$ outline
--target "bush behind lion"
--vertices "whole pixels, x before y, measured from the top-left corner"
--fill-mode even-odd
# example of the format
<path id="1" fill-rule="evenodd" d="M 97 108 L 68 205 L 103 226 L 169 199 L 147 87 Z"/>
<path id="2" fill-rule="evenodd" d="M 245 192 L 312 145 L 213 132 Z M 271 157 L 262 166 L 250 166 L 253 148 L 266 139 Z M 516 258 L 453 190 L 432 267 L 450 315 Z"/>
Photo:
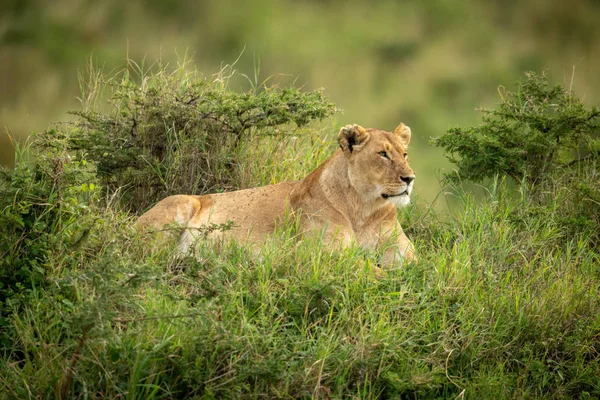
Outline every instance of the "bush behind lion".
<path id="1" fill-rule="evenodd" d="M 337 110 L 319 91 L 303 92 L 293 87 L 283 88 L 267 85 L 267 81 L 254 86 L 250 92 L 241 93 L 226 89 L 228 81 L 235 72 L 229 66 L 212 76 L 203 76 L 184 62 L 174 70 L 160 64 L 147 67 L 135 65 L 132 72 L 128 69 L 110 77 L 92 70 L 91 78 L 86 85 L 88 95 L 84 102 L 84 110 L 73 113 L 81 118 L 66 135 L 69 150 L 85 152 L 87 158 L 97 165 L 98 176 L 105 188 L 112 191 L 122 188 L 124 192 L 121 197 L 127 207 L 138 212 L 171 194 L 201 194 L 241 188 L 237 165 L 240 147 L 253 139 L 269 136 L 282 137 L 293 130 L 285 125 L 305 126 L 312 121 L 330 117 Z M 99 106 L 97 97 L 105 91 L 111 106 L 107 113 Z"/>

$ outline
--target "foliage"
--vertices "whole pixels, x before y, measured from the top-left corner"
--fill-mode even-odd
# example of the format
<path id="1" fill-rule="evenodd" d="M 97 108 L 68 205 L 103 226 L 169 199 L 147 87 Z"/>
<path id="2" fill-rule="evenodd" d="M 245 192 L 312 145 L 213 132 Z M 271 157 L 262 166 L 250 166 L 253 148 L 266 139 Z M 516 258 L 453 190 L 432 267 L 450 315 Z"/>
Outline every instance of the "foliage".
<path id="1" fill-rule="evenodd" d="M 516 92 L 506 91 L 497 109 L 483 109 L 482 124 L 476 127 L 451 129 L 444 135 L 434 140 L 435 144 L 447 151 L 447 156 L 457 167 L 457 177 L 480 182 L 485 178 L 491 178 L 497 174 L 510 176 L 520 183 L 524 176 L 535 185 L 548 179 L 555 170 L 575 164 L 584 160 L 600 157 L 600 112 L 595 106 L 588 110 L 581 100 L 560 86 L 549 87 L 545 74 L 539 75 L 531 72 L 526 74 L 527 79 L 519 84 Z"/>
<path id="2" fill-rule="evenodd" d="M 296 225 L 282 226 L 262 248 L 260 257 L 235 243 L 196 243 L 200 259 L 180 256 L 171 248 L 155 248 L 149 238 L 130 229 L 131 216 L 118 207 L 120 191 L 102 199 L 95 162 L 87 162 L 80 131 L 63 126 L 38 136 L 27 151 L 18 151 L 15 171 L 2 171 L 0 206 L 2 297 L 0 398 L 337 398 L 595 398 L 600 396 L 600 286 L 599 255 L 595 243 L 594 207 L 598 201 L 598 170 L 593 159 L 566 169 L 569 177 L 554 175 L 543 182 L 546 190 L 540 191 L 525 184 L 516 187 L 500 177 L 485 182 L 486 196 L 477 202 L 459 185 L 450 189 L 462 206 L 441 214 L 418 203 L 399 213 L 404 228 L 414 242 L 421 261 L 382 271 L 376 269 L 377 256 L 354 247 L 331 251 L 315 237 L 298 241 Z M 305 172 L 328 156 L 321 134 L 305 127 L 301 136 L 284 138 L 285 149 L 277 137 L 253 137 L 239 145 L 240 171 L 264 183 Z M 592 211 L 583 219 L 576 219 L 583 207 Z M 578 182 L 576 195 L 564 182 Z"/>
<path id="3" fill-rule="evenodd" d="M 586 239 L 563 236 L 554 223 L 559 214 L 536 216 L 523 211 L 531 208 L 528 191 L 520 192 L 518 200 L 507 194 L 504 183 L 496 183 L 485 200 L 476 205 L 468 194 L 457 192 L 465 208 L 446 218 L 413 206 L 403 217 L 421 256 L 421 262 L 390 270 L 377 277 L 372 270 L 377 258 L 354 248 L 339 252 L 326 251 L 318 241 L 295 242 L 293 227 L 280 231 L 264 248 L 260 260 L 252 259 L 247 250 L 232 243 L 221 249 L 200 242 L 201 260 L 173 257 L 171 253 L 150 251 L 132 241 L 114 243 L 115 226 L 105 226 L 105 248 L 69 277 L 79 296 L 72 314 L 94 316 L 96 323 L 88 332 L 78 362 L 74 364 L 69 389 L 74 394 L 88 397 L 199 398 L 275 397 L 374 398 L 455 398 L 460 396 L 482 398 L 593 398 L 599 396 L 600 344 L 598 337 L 600 306 L 598 255 L 589 250 Z M 0 365 L 6 372 L 0 386 L 11 397 L 43 397 L 55 391 L 55 383 L 64 381 L 81 339 L 56 321 L 63 313 L 39 307 L 55 298 L 42 296 L 11 322 L 15 323 L 15 348 L 28 348 L 30 354 L 22 363 L 0 358 Z"/>
<path id="4" fill-rule="evenodd" d="M 7 317 L 14 309 L 19 310 L 29 303 L 32 293 L 47 287 L 47 277 L 50 271 L 62 267 L 75 268 L 77 264 L 76 252 L 85 241 L 96 220 L 100 217 L 97 209 L 98 187 L 92 170 L 83 159 L 75 160 L 56 141 L 48 152 L 40 153 L 40 147 L 48 145 L 42 136 L 33 136 L 30 144 L 16 149 L 18 162 L 13 170 L 5 169 L 0 170 L 0 351 L 6 350 L 9 340 L 6 333 Z M 26 160 L 31 157 L 33 161 Z"/>
<path id="5" fill-rule="evenodd" d="M 434 140 L 435 144 L 447 151 L 447 156 L 457 167 L 457 173 L 445 176 L 454 181 L 465 179 L 479 182 L 499 176 L 509 176 L 521 185 L 531 185 L 532 206 L 526 210 L 543 216 L 553 210 L 559 198 L 563 200 L 558 212 L 562 217 L 556 221 L 565 234 L 586 236 L 594 246 L 600 245 L 600 233 L 597 228 L 600 224 L 600 182 L 598 167 L 600 160 L 600 112 L 597 107 L 587 108 L 573 93 L 558 86 L 550 86 L 545 75 L 539 75 L 531 72 L 526 74 L 527 79 L 519 84 L 516 92 L 506 92 L 497 109 L 484 109 L 483 123 L 477 127 L 451 129 L 444 135 Z"/>
<path id="6" fill-rule="evenodd" d="M 228 67 L 212 78 L 202 76 L 196 71 L 187 71 L 184 65 L 172 72 L 159 64 L 154 72 L 148 72 L 142 67 L 134 67 L 139 75 L 139 84 L 126 70 L 119 77 L 105 78 L 93 73 L 88 85 L 90 98 L 85 99 L 89 109 L 73 113 L 82 118 L 68 138 L 71 149 L 85 151 L 87 158 L 96 164 L 99 177 L 104 187 L 112 191 L 122 188 L 126 191 L 125 204 L 134 210 L 141 210 L 167 196 L 174 194 L 199 194 L 240 188 L 236 157 L 240 142 L 249 140 L 252 135 L 263 136 L 277 134 L 285 124 L 294 124 L 300 127 L 333 114 L 335 107 L 325 99 L 320 91 L 303 92 L 293 87 L 281 89 L 264 84 L 256 86 L 252 91 L 240 93 L 227 89 L 227 82 L 233 73 Z M 113 110 L 105 114 L 93 106 L 100 89 L 108 84 L 111 89 L 109 94 Z"/>

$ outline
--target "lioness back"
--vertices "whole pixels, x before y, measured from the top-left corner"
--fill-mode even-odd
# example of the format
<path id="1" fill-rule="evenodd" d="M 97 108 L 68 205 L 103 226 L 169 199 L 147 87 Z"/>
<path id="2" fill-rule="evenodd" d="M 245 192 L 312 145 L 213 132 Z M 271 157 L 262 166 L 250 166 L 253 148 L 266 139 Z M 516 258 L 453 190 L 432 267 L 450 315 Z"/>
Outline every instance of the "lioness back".
<path id="1" fill-rule="evenodd" d="M 201 232 L 203 227 L 213 224 L 225 224 L 232 220 L 233 225 L 226 234 L 241 242 L 258 242 L 274 231 L 276 223 L 284 214 L 289 194 L 298 182 L 284 182 L 278 184 L 243 190 L 199 196 L 187 195 L 176 195 L 165 198 L 140 217 L 137 222 L 138 226 L 148 227 L 154 230 L 161 230 L 166 225 L 176 224 L 187 229 L 180 239 L 180 245 L 187 248 L 196 235 Z M 216 230 L 208 235 L 216 238 L 222 235 L 222 231 Z"/>

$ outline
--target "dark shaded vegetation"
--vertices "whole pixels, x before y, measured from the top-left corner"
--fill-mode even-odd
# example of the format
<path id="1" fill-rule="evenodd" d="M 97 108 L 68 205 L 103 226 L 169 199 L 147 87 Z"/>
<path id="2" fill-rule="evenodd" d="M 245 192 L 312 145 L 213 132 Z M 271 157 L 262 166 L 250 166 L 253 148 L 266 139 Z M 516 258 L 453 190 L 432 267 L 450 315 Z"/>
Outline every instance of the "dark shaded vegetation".
<path id="1" fill-rule="evenodd" d="M 74 160 L 62 147 L 43 151 L 40 145 L 44 142 L 35 137 L 36 161 L 27 162 L 29 147 L 21 148 L 17 156 L 22 162 L 13 170 L 0 170 L 0 352 L 4 355 L 13 348 L 14 332 L 8 328 L 9 315 L 13 312 L 22 312 L 39 291 L 49 289 L 47 279 L 49 272 L 57 268 L 72 268 L 78 265 L 79 253 L 101 212 L 97 205 L 98 197 L 98 187 L 93 167 L 89 167 L 84 160 Z"/>

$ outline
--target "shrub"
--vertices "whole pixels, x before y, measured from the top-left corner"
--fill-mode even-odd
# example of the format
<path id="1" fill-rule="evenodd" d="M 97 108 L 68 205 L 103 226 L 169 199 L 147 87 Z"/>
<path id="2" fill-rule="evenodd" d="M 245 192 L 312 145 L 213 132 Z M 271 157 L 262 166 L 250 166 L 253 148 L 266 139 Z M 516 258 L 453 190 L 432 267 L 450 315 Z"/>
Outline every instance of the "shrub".
<path id="1" fill-rule="evenodd" d="M 483 109 L 482 124 L 475 127 L 450 129 L 446 134 L 434 140 L 435 144 L 445 150 L 450 161 L 456 164 L 458 175 L 447 176 L 452 179 L 458 177 L 474 181 L 481 181 L 486 178 L 492 178 L 497 174 L 510 176 L 520 184 L 525 176 L 534 185 L 542 182 L 558 169 L 568 167 L 583 161 L 600 157 L 600 111 L 595 106 L 588 110 L 581 100 L 560 86 L 549 86 L 546 76 L 530 72 L 526 74 L 526 80 L 519 82 L 516 92 L 506 91 L 497 109 Z"/>
<path id="2" fill-rule="evenodd" d="M 330 116 L 335 110 L 334 105 L 326 100 L 320 91 L 304 92 L 292 87 L 282 89 L 264 84 L 248 92 L 236 92 L 226 88 L 230 76 L 224 76 L 224 71 L 212 78 L 201 76 L 197 71 L 186 71 L 184 66 L 170 73 L 166 67 L 158 66 L 155 72 L 148 74 L 139 68 L 139 82 L 127 71 L 108 79 L 93 73 L 89 85 L 93 98 L 101 87 L 109 86 L 112 109 L 103 113 L 92 100 L 82 111 L 74 112 L 80 119 L 69 139 L 70 149 L 86 151 L 88 159 L 97 164 L 98 175 L 104 187 L 109 190 L 125 189 L 124 203 L 135 211 L 141 210 L 168 195 L 181 193 L 198 194 L 240 188 L 236 174 L 236 150 L 241 142 L 251 135 L 272 135 L 283 125 L 292 124 L 299 126 Z"/>
<path id="3" fill-rule="evenodd" d="M 46 286 L 48 272 L 66 265 L 76 265 L 77 260 L 75 252 L 85 240 L 98 216 L 96 208 L 98 197 L 97 183 L 92 169 L 84 159 L 75 160 L 56 141 L 51 147 L 42 135 L 33 137 L 29 146 L 17 147 L 16 163 L 14 170 L 0 169 L 0 333 L 0 350 L 6 349 L 9 340 L 4 331 L 7 315 L 27 304 L 32 293 Z M 43 153 L 34 151 L 41 146 L 49 150 Z"/>
<path id="4" fill-rule="evenodd" d="M 600 112 L 597 107 L 586 108 L 581 100 L 560 86 L 549 86 L 546 76 L 529 72 L 526 80 L 519 83 L 516 93 L 507 91 L 497 109 L 484 109 L 481 126 L 450 129 L 446 134 L 434 140 L 435 144 L 447 151 L 447 157 L 458 167 L 455 174 L 445 175 L 450 182 L 465 179 L 477 182 L 492 178 L 508 176 L 529 188 L 530 206 L 519 211 L 515 218 L 528 220 L 530 214 L 545 215 L 553 221 L 566 236 L 581 234 L 594 245 L 600 245 L 600 233 L 597 228 L 600 223 L 600 174 L 598 167 L 600 160 Z"/>

